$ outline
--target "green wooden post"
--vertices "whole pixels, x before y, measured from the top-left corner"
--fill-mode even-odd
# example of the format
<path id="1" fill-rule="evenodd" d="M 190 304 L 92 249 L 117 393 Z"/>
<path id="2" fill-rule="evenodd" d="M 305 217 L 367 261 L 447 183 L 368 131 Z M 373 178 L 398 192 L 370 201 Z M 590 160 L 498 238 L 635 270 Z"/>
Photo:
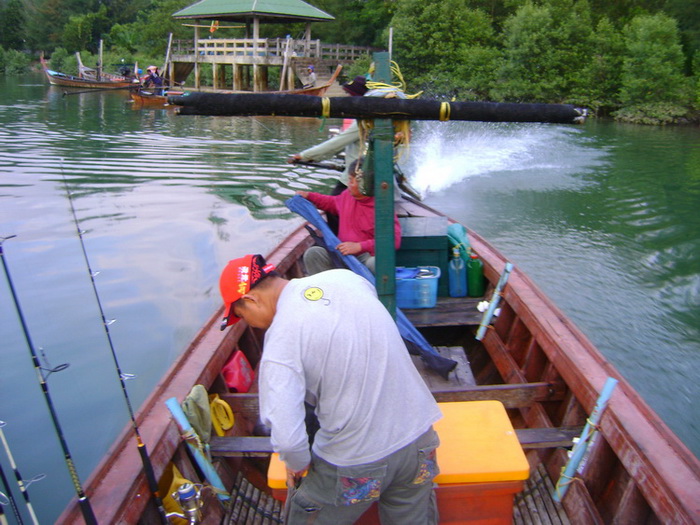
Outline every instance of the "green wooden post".
<path id="1" fill-rule="evenodd" d="M 377 119 L 374 124 L 373 140 L 374 150 L 374 165 L 375 175 L 374 180 L 375 214 L 376 262 L 375 273 L 376 287 L 379 298 L 393 317 L 396 313 L 395 276 L 394 223 L 393 224 L 394 210 L 393 157 L 393 125 L 390 119 Z M 378 82 L 391 83 L 391 75 L 389 54 L 384 52 L 374 54 L 376 69 L 375 77 Z"/>

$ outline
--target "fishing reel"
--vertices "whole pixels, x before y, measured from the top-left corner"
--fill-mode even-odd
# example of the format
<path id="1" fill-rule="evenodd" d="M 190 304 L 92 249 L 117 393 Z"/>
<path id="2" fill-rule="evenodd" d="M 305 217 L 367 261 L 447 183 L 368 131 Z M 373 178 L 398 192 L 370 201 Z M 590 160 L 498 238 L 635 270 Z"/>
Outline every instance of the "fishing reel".
<path id="1" fill-rule="evenodd" d="M 172 493 L 172 497 L 180 506 L 183 512 L 182 513 L 170 512 L 165 516 L 169 517 L 178 517 L 188 520 L 191 525 L 199 524 L 202 520 L 202 513 L 201 511 L 203 504 L 201 497 L 201 486 L 189 482 L 181 484 L 176 492 Z"/>

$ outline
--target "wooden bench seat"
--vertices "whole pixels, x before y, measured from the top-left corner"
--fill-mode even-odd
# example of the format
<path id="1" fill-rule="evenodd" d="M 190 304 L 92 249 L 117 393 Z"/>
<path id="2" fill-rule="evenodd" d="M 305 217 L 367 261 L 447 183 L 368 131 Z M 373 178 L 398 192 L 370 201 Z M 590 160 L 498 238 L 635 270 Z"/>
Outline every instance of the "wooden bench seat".
<path id="1" fill-rule="evenodd" d="M 265 457 L 273 452 L 269 436 L 253 437 L 243 437 L 237 436 L 223 437 L 213 436 L 210 441 L 210 450 L 213 457 Z M 568 448 L 573 445 L 573 438 L 581 435 L 582 427 L 565 427 L 557 428 L 514 429 L 516 434 L 523 449 L 532 449 L 555 448 L 561 447 Z"/>

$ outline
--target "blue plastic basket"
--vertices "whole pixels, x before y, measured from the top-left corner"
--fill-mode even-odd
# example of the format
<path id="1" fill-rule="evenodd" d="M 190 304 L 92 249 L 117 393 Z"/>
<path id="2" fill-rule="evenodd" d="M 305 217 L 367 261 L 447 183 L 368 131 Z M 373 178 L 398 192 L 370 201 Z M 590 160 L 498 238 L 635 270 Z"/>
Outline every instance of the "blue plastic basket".
<path id="1" fill-rule="evenodd" d="M 435 306 L 437 301 L 438 280 L 440 276 L 440 268 L 436 266 L 420 266 L 416 267 L 396 267 L 396 295 L 397 307 L 402 308 L 431 308 Z"/>

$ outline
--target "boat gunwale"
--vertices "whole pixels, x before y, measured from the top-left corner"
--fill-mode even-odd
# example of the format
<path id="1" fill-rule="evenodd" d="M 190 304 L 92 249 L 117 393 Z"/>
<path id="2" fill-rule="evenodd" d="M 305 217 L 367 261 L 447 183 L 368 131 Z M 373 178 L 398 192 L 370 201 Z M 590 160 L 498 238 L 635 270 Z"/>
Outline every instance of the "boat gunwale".
<path id="1" fill-rule="evenodd" d="M 700 461 L 656 413 L 633 387 L 593 344 L 589 339 L 527 275 L 515 265 L 502 292 L 502 297 L 531 332 L 547 357 L 567 385 L 579 384 L 584 390 L 572 393 L 590 415 L 608 377 L 616 378 L 618 384 L 598 425 L 601 433 L 625 469 L 635 481 L 647 502 L 658 516 L 670 522 L 677 519 L 681 509 L 686 523 L 700 523 L 700 502 L 696 502 L 700 489 Z M 491 283 L 497 282 L 508 260 L 487 241 L 474 231 L 467 230 L 468 240 L 484 263 L 484 273 Z M 441 216 L 446 216 L 421 202 L 410 199 L 413 204 Z M 577 344 L 580 350 L 572 351 L 572 344 Z M 451 223 L 458 222 L 448 217 Z"/>
<path id="2" fill-rule="evenodd" d="M 180 433 L 165 406 L 166 400 L 174 396 L 181 402 L 195 384 L 211 385 L 234 349 L 235 344 L 248 327 L 243 321 L 225 331 L 219 329 L 224 313 L 222 305 L 207 322 L 184 351 L 171 366 L 135 415 L 141 436 L 152 460 L 156 479 L 160 478 L 168 462 L 182 442 Z M 133 425 L 129 421 L 85 483 L 85 490 L 99 522 L 116 523 L 137 523 L 151 497 L 134 438 Z M 286 272 L 312 242 L 303 224 L 299 224 L 285 240 L 272 250 L 266 259 L 281 272 Z M 74 496 L 55 523 L 67 525 L 79 523 L 82 517 L 77 500 Z"/>
<path id="3" fill-rule="evenodd" d="M 503 298 L 533 334 L 538 333 L 537 341 L 548 359 L 567 385 L 579 384 L 583 389 L 573 393 L 589 415 L 593 409 L 608 376 L 619 381 L 598 426 L 601 433 L 656 514 L 669 522 L 677 519 L 681 508 L 688 523 L 700 523 L 700 505 L 692 503 L 694 495 L 700 494 L 700 461 L 660 418 L 633 387 L 590 341 L 586 335 L 552 302 L 530 278 L 515 266 L 502 293 Z M 496 282 L 507 261 L 488 242 L 473 232 L 469 232 L 470 240 L 483 261 L 492 282 Z M 547 316 L 548 330 L 543 327 L 543 311 L 551 312 Z M 574 342 L 582 351 L 570 351 Z M 567 345 L 566 339 L 570 337 L 574 339 Z M 558 343 L 552 335 L 557 334 Z"/>

